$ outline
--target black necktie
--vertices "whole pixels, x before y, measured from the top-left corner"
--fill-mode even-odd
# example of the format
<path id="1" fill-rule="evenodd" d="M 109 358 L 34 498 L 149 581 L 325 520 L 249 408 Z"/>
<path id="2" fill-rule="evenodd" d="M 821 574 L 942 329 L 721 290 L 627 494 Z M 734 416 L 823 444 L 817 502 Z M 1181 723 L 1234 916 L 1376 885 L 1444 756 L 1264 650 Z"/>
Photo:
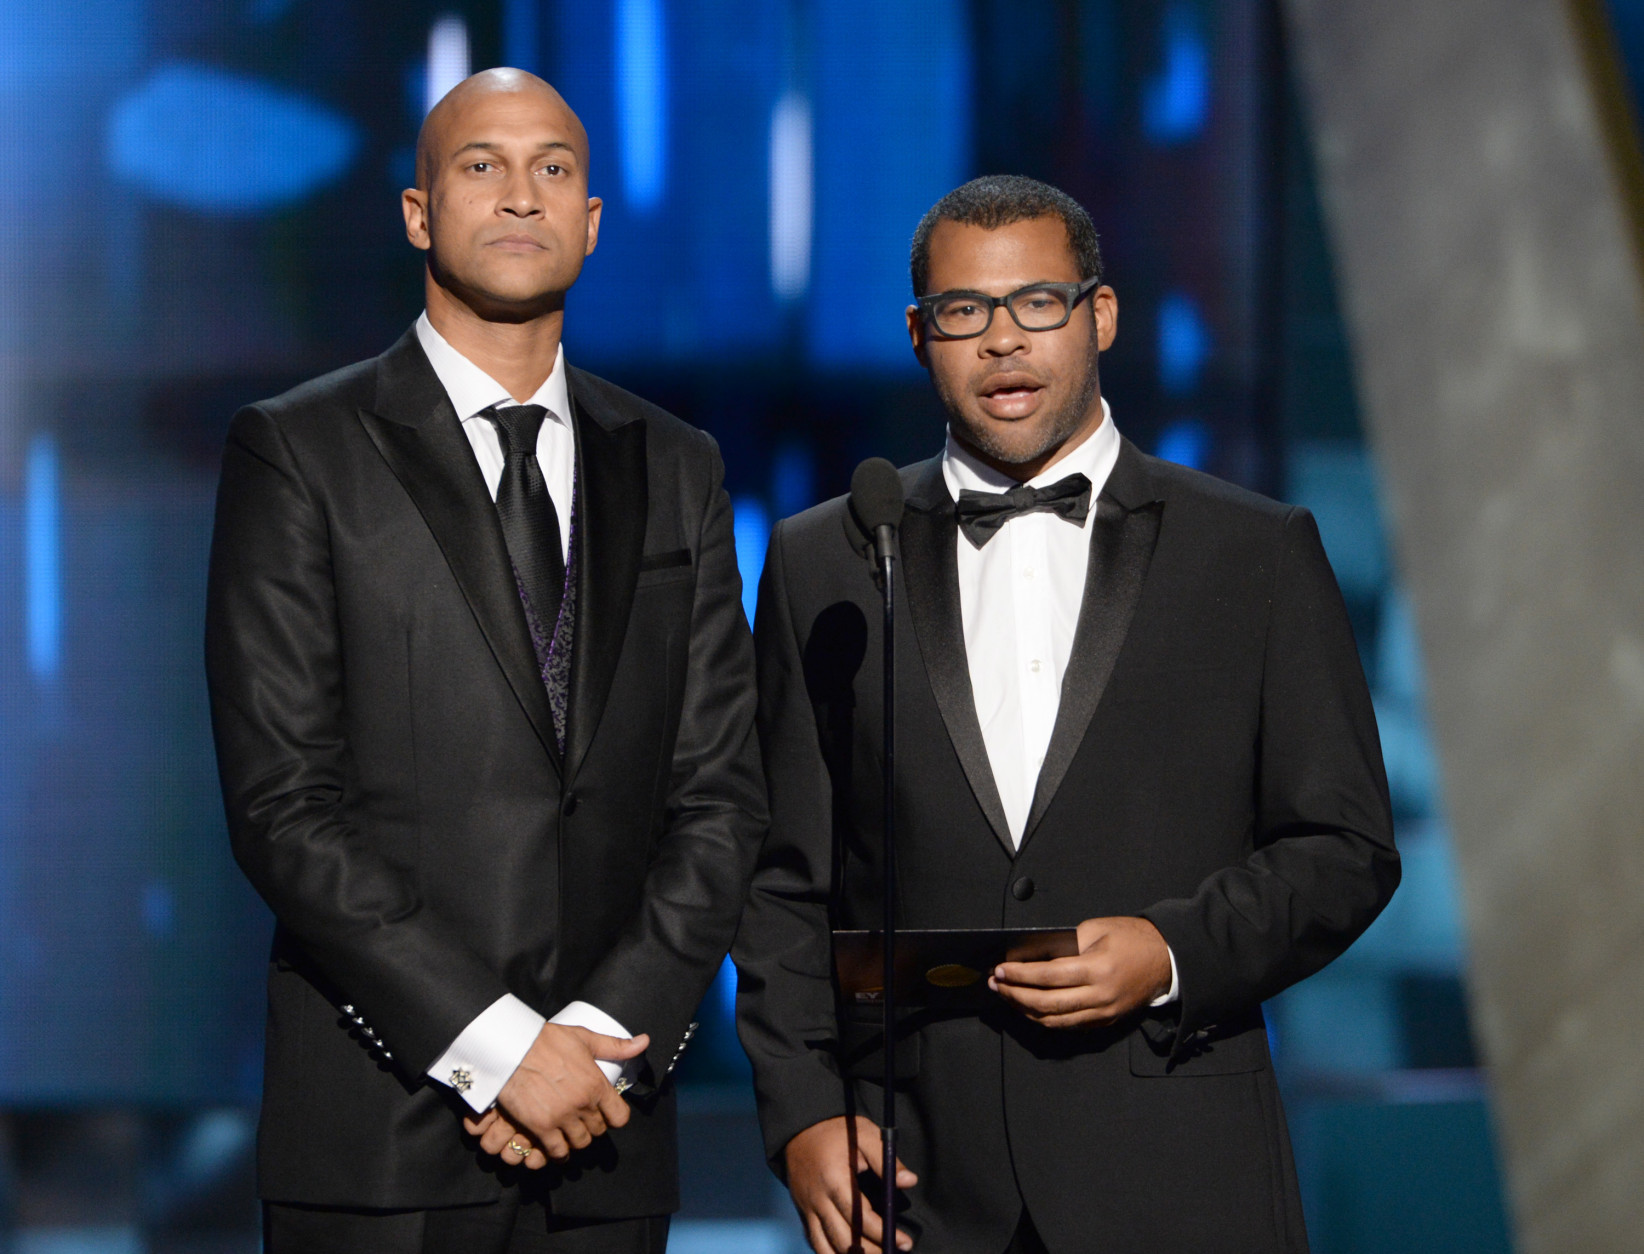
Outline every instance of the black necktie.
<path id="1" fill-rule="evenodd" d="M 962 489 L 955 507 L 958 526 L 977 549 L 984 546 L 1009 519 L 1037 511 L 1051 512 L 1082 527 L 1089 513 L 1092 484 L 1084 474 L 1076 473 L 1045 487 L 1035 488 L 1021 485 L 1000 494 Z"/>
<path id="2" fill-rule="evenodd" d="M 495 406 L 484 412 L 496 426 L 504 449 L 505 459 L 496 502 L 508 552 L 528 604 L 546 636 L 551 640 L 564 593 L 565 569 L 559 521 L 536 455 L 537 438 L 547 410 L 539 405 Z"/>

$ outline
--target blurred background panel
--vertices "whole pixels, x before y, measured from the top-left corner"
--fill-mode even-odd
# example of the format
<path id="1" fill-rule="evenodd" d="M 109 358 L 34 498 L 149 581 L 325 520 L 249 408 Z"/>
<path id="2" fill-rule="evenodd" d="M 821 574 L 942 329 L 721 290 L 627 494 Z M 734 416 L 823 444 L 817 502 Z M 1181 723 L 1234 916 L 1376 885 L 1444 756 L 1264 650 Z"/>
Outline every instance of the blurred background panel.
<path id="1" fill-rule="evenodd" d="M 1406 862 L 1405 884 L 1385 915 L 1344 959 L 1267 1007 L 1317 1251 L 1509 1250 L 1489 1088 L 1469 1021 L 1466 946 L 1414 611 L 1386 533 L 1380 470 L 1364 442 L 1356 369 L 1278 0 L 472 0 L 0 0 L 0 677 L 0 1248 L 35 1251 L 251 1251 L 257 1243 L 249 1154 L 259 1082 L 263 970 L 271 921 L 229 859 L 214 775 L 200 654 L 204 568 L 221 437 L 236 407 L 387 347 L 422 308 L 419 258 L 404 241 L 397 203 L 426 107 L 473 68 L 518 64 L 553 80 L 587 123 L 604 229 L 569 306 L 567 354 L 714 432 L 725 453 L 749 613 L 772 521 L 847 489 L 850 468 L 870 453 L 910 462 L 941 448 L 942 415 L 906 345 L 907 244 L 920 213 L 949 188 L 982 172 L 1026 173 L 1066 187 L 1095 216 L 1122 317 L 1103 380 L 1119 429 L 1148 450 L 1307 506 L 1317 514 L 1372 680 Z M 672 1249 L 732 1253 L 798 1249 L 787 1201 L 762 1163 L 725 970 L 702 1008 L 702 1030 L 681 1071 L 686 1205 Z M 1607 12 L 1635 86 L 1644 80 L 1644 2 L 1613 0 Z"/>

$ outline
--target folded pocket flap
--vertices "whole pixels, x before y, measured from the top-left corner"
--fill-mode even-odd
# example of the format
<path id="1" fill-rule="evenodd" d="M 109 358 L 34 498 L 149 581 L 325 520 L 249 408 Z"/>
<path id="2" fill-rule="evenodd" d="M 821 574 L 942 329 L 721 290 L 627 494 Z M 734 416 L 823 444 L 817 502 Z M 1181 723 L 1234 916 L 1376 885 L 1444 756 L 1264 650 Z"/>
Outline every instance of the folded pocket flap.
<path id="1" fill-rule="evenodd" d="M 1141 1031 L 1133 1033 L 1130 1040 L 1129 1061 L 1132 1075 L 1148 1077 L 1203 1076 L 1233 1074 L 1260 1071 L 1271 1065 L 1264 1022 L 1258 1016 L 1254 1022 L 1209 1027 L 1191 1035 L 1175 1058 L 1171 1057 L 1171 1041 L 1160 1041 Z"/>
<path id="2" fill-rule="evenodd" d="M 691 565 L 691 554 L 689 549 L 674 550 L 642 555 L 639 568 L 641 572 Z"/>

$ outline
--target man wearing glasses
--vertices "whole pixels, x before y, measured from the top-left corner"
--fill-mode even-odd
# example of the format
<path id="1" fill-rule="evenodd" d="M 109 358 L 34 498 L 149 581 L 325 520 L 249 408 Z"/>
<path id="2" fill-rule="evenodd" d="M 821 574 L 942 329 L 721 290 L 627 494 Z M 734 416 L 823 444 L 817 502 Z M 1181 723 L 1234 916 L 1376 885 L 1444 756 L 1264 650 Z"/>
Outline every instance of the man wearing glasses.
<path id="1" fill-rule="evenodd" d="M 897 631 L 898 924 L 909 929 L 1076 928 L 1076 954 L 1039 961 L 1005 961 L 977 975 L 991 991 L 977 1011 L 909 1010 L 896 1027 L 904 1206 L 894 1244 L 946 1253 L 1306 1250 L 1299 1196 L 1260 1003 L 1335 958 L 1375 919 L 1400 876 L 1373 713 L 1344 609 L 1310 515 L 1143 454 L 1119 435 L 1099 389 L 1098 356 L 1113 343 L 1118 312 L 1088 215 L 1063 192 L 1025 178 L 989 177 L 952 191 L 925 216 L 914 236 L 909 336 L 949 415 L 942 455 L 905 469 Z M 878 927 L 880 873 L 879 600 L 838 499 L 781 523 L 773 536 L 759 601 L 760 727 L 773 819 L 735 951 L 742 975 L 738 1026 L 754 1067 L 766 1144 L 818 1254 L 887 1244 L 860 1172 L 878 1172 L 884 1048 L 877 1009 L 836 1006 L 829 930 Z"/>

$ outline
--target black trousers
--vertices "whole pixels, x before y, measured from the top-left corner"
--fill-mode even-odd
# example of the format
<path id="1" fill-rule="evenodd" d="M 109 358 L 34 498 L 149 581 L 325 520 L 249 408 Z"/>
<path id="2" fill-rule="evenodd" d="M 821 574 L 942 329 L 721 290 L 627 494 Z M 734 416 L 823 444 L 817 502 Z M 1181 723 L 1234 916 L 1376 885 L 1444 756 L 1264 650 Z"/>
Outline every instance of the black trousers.
<path id="1" fill-rule="evenodd" d="M 518 1190 L 509 1189 L 497 1203 L 417 1211 L 360 1210 L 264 1202 L 264 1254 L 665 1254 L 669 1225 L 668 1216 L 605 1221 L 568 1220 L 553 1216 L 539 1203 L 521 1200 Z"/>

